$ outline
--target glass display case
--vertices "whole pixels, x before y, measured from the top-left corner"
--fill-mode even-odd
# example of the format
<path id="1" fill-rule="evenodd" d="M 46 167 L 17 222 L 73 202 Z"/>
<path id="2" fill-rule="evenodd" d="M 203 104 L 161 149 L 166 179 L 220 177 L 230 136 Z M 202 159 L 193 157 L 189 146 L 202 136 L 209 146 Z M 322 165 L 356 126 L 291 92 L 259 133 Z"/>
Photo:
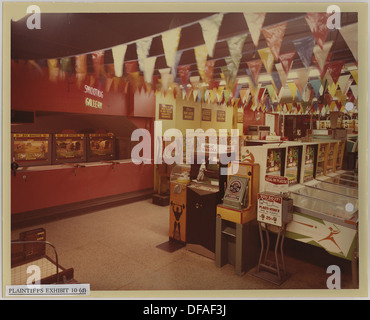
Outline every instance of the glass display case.
<path id="1" fill-rule="evenodd" d="M 319 181 L 311 186 L 318 189 L 330 191 L 335 193 L 340 197 L 343 195 L 351 197 L 355 197 L 358 198 L 358 189 L 350 187 L 344 186 L 338 184 L 334 184 L 323 181 Z"/>
<path id="2" fill-rule="evenodd" d="M 300 168 L 301 164 L 300 162 L 302 151 L 302 147 L 300 146 L 289 146 L 288 149 L 287 153 L 286 166 L 286 170 L 285 174 L 288 179 L 289 184 L 295 184 L 299 182 L 300 180 Z"/>
<path id="3" fill-rule="evenodd" d="M 111 160 L 116 158 L 115 141 L 115 136 L 112 134 L 107 133 L 107 134 L 88 134 L 87 153 L 87 161 L 92 161 Z"/>
<path id="4" fill-rule="evenodd" d="M 303 161 L 303 182 L 311 181 L 314 177 L 315 171 L 315 166 L 316 160 L 315 162 L 317 150 L 317 145 L 306 145 L 305 148 L 305 155 Z"/>
<path id="5" fill-rule="evenodd" d="M 272 175 L 276 175 L 280 176 L 284 174 L 283 169 L 284 165 L 283 160 L 284 162 L 285 152 L 284 154 L 285 149 L 268 149 L 267 154 L 266 170 L 266 174 Z"/>

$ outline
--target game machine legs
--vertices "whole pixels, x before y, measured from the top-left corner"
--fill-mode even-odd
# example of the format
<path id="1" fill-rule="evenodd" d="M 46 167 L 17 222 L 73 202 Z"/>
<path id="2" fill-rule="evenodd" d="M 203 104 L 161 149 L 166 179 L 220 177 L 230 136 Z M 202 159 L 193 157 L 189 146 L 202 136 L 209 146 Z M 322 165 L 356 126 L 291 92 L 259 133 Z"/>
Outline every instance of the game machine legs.
<path id="1" fill-rule="evenodd" d="M 217 267 L 221 267 L 227 264 L 234 265 L 236 274 L 242 275 L 258 263 L 258 253 L 259 249 L 258 228 L 256 219 L 257 201 L 257 195 L 259 187 L 259 164 L 230 162 L 227 180 L 227 186 L 223 200 L 223 203 L 217 206 L 216 230 L 216 247 L 215 258 Z"/>
<path id="2" fill-rule="evenodd" d="M 177 165 L 171 170 L 170 180 L 170 184 L 169 217 L 169 240 L 184 244 L 186 243 L 186 223 L 187 201 L 187 186 L 190 182 L 190 165 Z"/>
<path id="3" fill-rule="evenodd" d="M 273 283 L 279 285 L 286 281 L 289 275 L 286 271 L 283 248 L 286 230 L 286 225 L 292 220 L 293 208 L 293 200 L 282 195 L 268 192 L 258 193 L 258 201 L 257 218 L 261 243 L 261 248 L 259 260 L 257 268 L 253 275 Z M 271 242 L 270 233 L 275 233 L 276 235 L 275 245 L 273 251 L 273 257 L 271 260 L 271 249 L 270 251 Z M 265 237 L 267 241 L 263 241 Z"/>

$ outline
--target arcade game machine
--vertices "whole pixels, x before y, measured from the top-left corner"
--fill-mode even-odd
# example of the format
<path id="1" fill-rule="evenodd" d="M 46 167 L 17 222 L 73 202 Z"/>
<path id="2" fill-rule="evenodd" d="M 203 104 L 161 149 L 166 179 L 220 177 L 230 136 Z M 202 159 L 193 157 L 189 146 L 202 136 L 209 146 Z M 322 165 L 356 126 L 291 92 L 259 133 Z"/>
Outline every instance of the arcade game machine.
<path id="1" fill-rule="evenodd" d="M 69 163 L 86 162 L 86 138 L 85 134 L 69 133 L 61 133 L 59 134 L 54 134 L 53 141 L 53 152 L 52 163 L 54 164 Z"/>
<path id="2" fill-rule="evenodd" d="M 285 176 L 285 165 L 286 153 L 287 149 L 286 147 L 286 143 L 275 143 L 273 144 L 269 144 L 258 146 L 246 146 L 241 148 L 240 153 L 240 158 L 241 162 L 256 163 L 260 165 L 259 182 L 259 191 L 265 191 L 265 181 L 266 175 L 273 176 Z"/>
<path id="3" fill-rule="evenodd" d="M 50 134 L 28 133 L 13 133 L 12 136 L 12 169 L 14 176 L 18 167 L 23 167 L 49 165 L 51 164 L 52 156 L 52 137 Z"/>
<path id="4" fill-rule="evenodd" d="M 190 174 L 191 183 L 187 186 L 186 213 L 186 247 L 187 249 L 212 259 L 216 258 L 215 257 L 216 205 L 220 203 L 224 192 L 227 176 L 221 173 L 221 169 L 227 166 L 220 163 L 218 156 L 213 156 L 211 153 L 205 157 L 205 162 L 201 164 L 196 163 L 191 165 Z M 215 161 L 210 161 L 212 159 Z"/>
<path id="5" fill-rule="evenodd" d="M 115 146 L 115 135 L 112 133 L 90 133 L 87 137 L 87 162 L 94 162 L 114 160 L 116 159 Z"/>
<path id="6" fill-rule="evenodd" d="M 288 179 L 289 186 L 290 185 L 294 185 L 300 182 L 301 171 L 301 167 L 302 163 L 301 164 L 302 156 L 302 150 L 303 146 L 301 145 L 288 145 L 287 148 L 286 158 L 285 162 L 286 164 L 285 171 L 285 175 Z"/>
<path id="7" fill-rule="evenodd" d="M 170 241 L 178 242 L 184 244 L 186 243 L 186 227 L 187 197 L 187 187 L 190 183 L 190 165 L 184 164 L 179 164 L 174 167 L 171 172 L 170 179 L 170 201 L 169 208 L 170 206 L 169 227 L 169 237 Z"/>
<path id="8" fill-rule="evenodd" d="M 260 167 L 257 163 L 239 162 L 229 162 L 228 168 L 227 183 L 222 203 L 217 206 L 216 231 L 216 249 L 215 258 L 217 267 L 221 267 L 226 264 L 234 265 L 236 274 L 242 275 L 257 264 L 258 260 L 259 249 L 258 228 L 256 219 L 257 215 L 257 194 L 259 190 L 259 173 Z"/>

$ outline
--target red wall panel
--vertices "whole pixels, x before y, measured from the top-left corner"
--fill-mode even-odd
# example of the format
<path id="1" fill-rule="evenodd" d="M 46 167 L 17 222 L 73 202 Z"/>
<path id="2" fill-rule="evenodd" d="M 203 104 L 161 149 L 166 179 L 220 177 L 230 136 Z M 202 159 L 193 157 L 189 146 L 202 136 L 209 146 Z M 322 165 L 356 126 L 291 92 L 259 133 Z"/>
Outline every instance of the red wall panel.
<path id="1" fill-rule="evenodd" d="M 116 90 L 113 83 L 108 92 L 106 89 L 104 80 L 100 84 L 96 79 L 94 83 L 90 82 L 91 77 L 88 75 L 86 84 L 88 84 L 103 91 L 103 98 L 95 97 L 91 94 L 85 93 L 84 83 L 79 87 L 76 82 L 75 76 L 54 82 L 49 80 L 48 69 L 42 69 L 42 73 L 32 69 L 25 64 L 13 62 L 11 72 L 11 108 L 18 110 L 43 111 L 68 112 L 74 113 L 89 114 L 121 115 L 127 116 L 129 111 L 128 104 L 128 97 L 124 92 L 122 86 L 118 86 Z M 88 98 L 102 102 L 102 109 L 86 106 L 85 99 Z"/>

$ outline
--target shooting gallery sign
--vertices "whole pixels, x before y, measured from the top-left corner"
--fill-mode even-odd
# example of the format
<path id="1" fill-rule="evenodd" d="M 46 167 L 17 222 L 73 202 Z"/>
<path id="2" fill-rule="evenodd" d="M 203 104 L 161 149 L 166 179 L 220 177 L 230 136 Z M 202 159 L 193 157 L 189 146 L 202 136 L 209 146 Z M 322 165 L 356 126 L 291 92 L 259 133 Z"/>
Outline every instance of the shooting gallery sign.
<path id="1" fill-rule="evenodd" d="M 98 100 L 99 99 L 103 99 L 103 91 L 100 90 L 96 88 L 90 87 L 92 86 L 85 85 L 84 88 L 85 89 L 84 93 L 89 95 L 85 97 L 85 106 L 94 108 L 98 109 L 102 109 L 103 104 L 102 101 Z"/>

